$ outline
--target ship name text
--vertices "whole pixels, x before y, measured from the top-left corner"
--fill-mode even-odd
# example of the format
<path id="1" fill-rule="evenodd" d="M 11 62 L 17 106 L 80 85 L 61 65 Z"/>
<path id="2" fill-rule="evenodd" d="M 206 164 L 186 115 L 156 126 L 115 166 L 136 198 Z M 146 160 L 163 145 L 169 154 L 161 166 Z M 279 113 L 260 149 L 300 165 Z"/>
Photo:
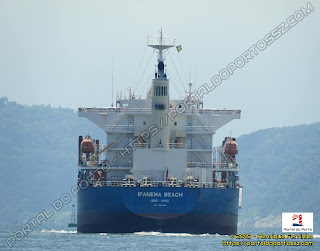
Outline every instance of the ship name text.
<path id="1" fill-rule="evenodd" d="M 165 193 L 157 192 L 138 192 L 138 197 L 183 197 L 183 192 L 163 192 Z"/>

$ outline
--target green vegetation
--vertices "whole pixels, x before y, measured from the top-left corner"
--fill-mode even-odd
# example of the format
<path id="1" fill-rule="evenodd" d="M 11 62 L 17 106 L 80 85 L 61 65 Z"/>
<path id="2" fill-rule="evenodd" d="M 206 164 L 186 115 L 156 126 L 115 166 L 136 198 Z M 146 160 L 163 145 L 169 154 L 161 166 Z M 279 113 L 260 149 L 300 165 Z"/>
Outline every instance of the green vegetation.
<path id="1" fill-rule="evenodd" d="M 314 212 L 314 217 L 319 221 L 315 214 L 320 211 L 320 171 L 320 123 L 316 123 L 309 125 L 302 125 L 290 127 L 266 129 L 242 136 L 237 140 L 239 145 L 239 154 L 238 161 L 241 166 L 240 178 L 243 186 L 243 209 L 240 210 L 240 220 L 244 222 L 253 223 L 256 217 L 264 218 L 270 215 L 281 217 L 281 212 Z"/>
<path id="2" fill-rule="evenodd" d="M 14 102 L 10 102 L 5 98 L 0 98 L 0 135 L 0 191 L 1 196 L 0 207 L 0 222 L 29 220 L 44 209 L 53 211 L 52 202 L 59 198 L 62 194 L 67 193 L 71 194 L 70 190 L 72 186 L 76 184 L 77 174 L 78 136 L 86 134 L 88 128 L 90 128 L 90 134 L 95 138 L 100 138 L 103 143 L 105 140 L 104 132 L 85 119 L 79 118 L 74 110 L 63 108 L 52 108 L 49 106 L 29 106 L 19 105 Z M 71 204 L 61 210 L 70 210 Z M 73 204 L 77 199 L 73 197 Z"/>
<path id="3" fill-rule="evenodd" d="M 0 98 L 0 189 L 1 193 L 0 210 L 0 222 L 7 222 L 29 220 L 44 209 L 53 212 L 52 202 L 65 193 L 71 194 L 70 189 L 76 183 L 77 175 L 77 152 L 78 136 L 86 134 L 86 129 L 90 127 L 90 134 L 104 142 L 104 132 L 85 119 L 79 118 L 74 110 L 63 108 L 52 108 L 48 106 L 26 106 L 10 102 L 5 98 Z M 298 211 L 320 213 L 320 171 L 320 123 L 282 128 L 265 129 L 238 138 L 239 150 L 238 161 L 241 167 L 241 183 L 243 187 L 243 207 L 240 211 L 240 222 L 254 223 L 254 219 L 258 216 L 262 218 L 272 215 L 278 216 L 283 212 Z M 62 211 L 54 220 L 64 224 L 69 221 L 70 215 L 66 212 L 71 209 L 71 202 Z M 72 203 L 77 202 L 74 196 Z"/>

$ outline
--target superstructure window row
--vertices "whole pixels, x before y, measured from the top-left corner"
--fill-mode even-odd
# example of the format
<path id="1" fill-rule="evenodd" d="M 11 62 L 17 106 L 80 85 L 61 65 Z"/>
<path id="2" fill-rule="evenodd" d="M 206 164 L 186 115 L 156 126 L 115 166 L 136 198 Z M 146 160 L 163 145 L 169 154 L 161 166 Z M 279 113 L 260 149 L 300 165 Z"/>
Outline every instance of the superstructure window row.
<path id="1" fill-rule="evenodd" d="M 167 96 L 167 86 L 157 86 L 155 87 L 154 88 L 154 96 Z"/>

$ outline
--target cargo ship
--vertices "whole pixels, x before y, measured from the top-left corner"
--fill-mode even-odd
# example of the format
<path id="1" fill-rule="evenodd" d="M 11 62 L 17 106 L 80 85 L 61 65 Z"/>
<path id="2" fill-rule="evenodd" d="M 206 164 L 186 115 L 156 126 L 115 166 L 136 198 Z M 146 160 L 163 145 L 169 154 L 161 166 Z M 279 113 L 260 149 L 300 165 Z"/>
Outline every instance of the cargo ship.
<path id="1" fill-rule="evenodd" d="M 213 147 L 212 138 L 216 131 L 227 123 L 241 117 L 241 109 L 204 109 L 203 99 L 196 96 L 192 90 L 192 82 L 189 83 L 189 90 L 183 99 L 170 99 L 170 87 L 165 64 L 165 55 L 170 48 L 175 46 L 175 40 L 171 37 L 164 37 L 161 32 L 159 36 L 149 36 L 147 45 L 157 52 L 157 62 L 154 75 L 144 99 L 130 92 L 128 97 L 117 95 L 116 106 L 97 108 L 78 107 L 79 117 L 85 117 L 106 132 L 106 142 L 103 146 L 98 139 L 93 139 L 89 134 L 79 137 L 78 185 L 79 189 L 77 200 L 77 231 L 83 233 L 127 233 L 147 231 L 200 234 L 204 233 L 235 234 L 237 230 L 239 198 L 242 189 L 239 183 L 239 166 L 236 160 L 238 146 L 234 137 L 226 137 L 221 146 Z"/>

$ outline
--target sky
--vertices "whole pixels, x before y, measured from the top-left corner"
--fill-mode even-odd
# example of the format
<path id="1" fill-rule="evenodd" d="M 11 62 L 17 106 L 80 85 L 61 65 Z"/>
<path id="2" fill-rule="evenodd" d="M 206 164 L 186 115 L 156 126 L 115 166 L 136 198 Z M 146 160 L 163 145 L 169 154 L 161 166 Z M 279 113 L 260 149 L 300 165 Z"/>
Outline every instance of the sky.
<path id="1" fill-rule="evenodd" d="M 172 48 L 166 56 L 166 63 L 171 84 L 170 90 L 172 99 L 180 96 L 176 89 L 183 93 L 191 79 L 195 88 L 205 83 L 211 83 L 209 80 L 297 11 L 307 7 L 307 1 L 296 0 L 276 1 L 234 1 L 190 0 L 164 1 L 105 1 L 57 0 L 53 1 L 33 0 L 0 0 L 0 96 L 7 96 L 9 100 L 28 105 L 39 104 L 72 108 L 83 107 L 106 107 L 112 104 L 112 73 L 113 71 L 114 97 L 120 91 L 128 93 L 128 86 L 144 97 L 153 76 L 157 57 L 147 45 L 147 35 L 157 35 L 162 27 L 164 35 L 174 36 L 176 45 L 182 45 L 182 52 Z M 242 67 L 238 69 L 215 90 L 204 96 L 204 108 L 229 109 L 242 109 L 242 116 L 240 120 L 234 120 L 218 131 L 215 137 L 219 140 L 231 132 L 236 137 L 261 129 L 311 123 L 320 121 L 319 77 L 320 37 L 320 3 L 314 0 L 310 2 L 314 10 L 264 50 Z"/>

